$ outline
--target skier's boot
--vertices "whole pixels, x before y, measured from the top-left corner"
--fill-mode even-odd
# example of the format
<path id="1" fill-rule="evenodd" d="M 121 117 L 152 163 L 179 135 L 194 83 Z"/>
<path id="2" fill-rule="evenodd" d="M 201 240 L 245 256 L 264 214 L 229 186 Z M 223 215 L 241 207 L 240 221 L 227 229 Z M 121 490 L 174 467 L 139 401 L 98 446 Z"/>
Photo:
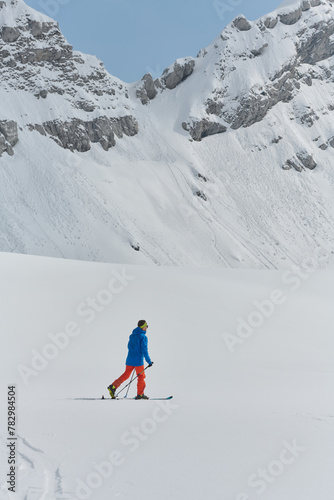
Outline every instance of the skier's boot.
<path id="1" fill-rule="evenodd" d="M 142 395 L 138 395 L 134 398 L 137 400 L 142 399 L 148 400 L 150 398 L 148 397 L 144 394 L 140 394 Z"/>
<path id="2" fill-rule="evenodd" d="M 108 390 L 110 395 L 112 399 L 115 399 L 115 394 L 116 388 L 115 386 L 111 384 L 111 385 L 108 386 Z"/>

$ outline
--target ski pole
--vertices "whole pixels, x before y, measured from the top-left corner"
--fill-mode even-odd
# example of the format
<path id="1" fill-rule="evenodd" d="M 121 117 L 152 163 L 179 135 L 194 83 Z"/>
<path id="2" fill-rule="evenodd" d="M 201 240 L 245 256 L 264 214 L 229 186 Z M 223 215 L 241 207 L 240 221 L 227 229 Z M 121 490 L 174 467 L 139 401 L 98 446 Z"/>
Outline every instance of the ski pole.
<path id="1" fill-rule="evenodd" d="M 146 370 L 150 365 L 147 366 L 143 369 L 145 370 L 143 370 L 134 378 L 132 378 L 134 379 L 122 388 L 124 389 L 122 389 L 114 396 L 116 397 L 127 387 L 134 381 L 138 378 L 138 376 Z"/>
<path id="2" fill-rule="evenodd" d="M 135 369 L 133 369 L 131 376 L 130 382 L 128 386 L 127 392 L 126 393 L 125 397 L 126 399 L 129 391 L 129 389 L 131 384 L 133 380 L 132 381 L 135 371 Z"/>

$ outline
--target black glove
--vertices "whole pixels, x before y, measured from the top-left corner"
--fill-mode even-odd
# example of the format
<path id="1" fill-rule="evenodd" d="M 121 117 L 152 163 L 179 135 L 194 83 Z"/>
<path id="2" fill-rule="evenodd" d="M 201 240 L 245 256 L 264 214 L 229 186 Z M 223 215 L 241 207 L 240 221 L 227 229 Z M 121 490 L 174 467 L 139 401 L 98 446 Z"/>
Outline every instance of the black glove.
<path id="1" fill-rule="evenodd" d="M 151 362 L 148 366 L 149 367 L 153 367 L 151 366 L 155 363 Z"/>

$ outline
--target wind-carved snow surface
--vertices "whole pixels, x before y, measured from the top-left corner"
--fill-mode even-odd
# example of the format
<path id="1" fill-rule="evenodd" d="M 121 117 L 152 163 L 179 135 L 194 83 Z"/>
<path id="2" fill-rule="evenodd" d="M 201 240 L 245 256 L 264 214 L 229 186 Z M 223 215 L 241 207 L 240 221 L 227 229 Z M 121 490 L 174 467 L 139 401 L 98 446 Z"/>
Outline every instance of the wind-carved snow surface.
<path id="1" fill-rule="evenodd" d="M 212 499 L 253 500 L 261 496 L 267 500 L 331 500 L 334 489 L 333 468 L 334 413 L 333 400 L 333 274 L 331 270 L 312 272 L 313 268 L 282 271 L 240 270 L 188 270 L 172 267 L 126 266 L 4 254 L 0 255 L 0 302 L 4 305 L 0 317 L 0 329 L 4 339 L 0 355 L 0 472 L 0 499 L 6 500 L 109 500 L 114 498 L 175 500 L 208 498 Z M 107 398 L 107 386 L 123 372 L 129 334 L 142 317 L 148 321 L 149 353 L 155 365 L 146 371 L 147 396 L 174 396 L 170 402 L 144 401 L 113 401 Z M 16 384 L 17 454 L 16 495 L 7 490 L 8 459 L 6 410 L 7 384 Z M 134 383 L 128 397 L 137 394 Z"/>
<path id="2" fill-rule="evenodd" d="M 110 75 L 96 58 L 73 51 L 55 23 L 18 0 L 15 4 L 0 1 L 0 23 L 3 27 L 0 38 L 1 110 L 0 114 L 1 250 L 5 251 L 90 260 L 144 264 L 271 268 L 282 268 L 314 259 L 317 267 L 328 267 L 333 261 L 334 216 L 332 163 L 334 159 L 333 96 L 334 15 L 331 2 L 317 0 L 287 3 L 253 23 L 239 15 L 197 58 L 182 58 L 171 64 L 155 82 L 149 74 L 135 84 L 127 84 Z"/>

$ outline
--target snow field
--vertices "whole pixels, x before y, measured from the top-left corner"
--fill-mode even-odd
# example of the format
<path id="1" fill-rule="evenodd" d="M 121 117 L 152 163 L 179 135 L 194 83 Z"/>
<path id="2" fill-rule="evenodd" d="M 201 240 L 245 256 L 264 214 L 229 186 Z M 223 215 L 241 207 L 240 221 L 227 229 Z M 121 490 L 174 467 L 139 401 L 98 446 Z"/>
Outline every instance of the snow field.
<path id="1" fill-rule="evenodd" d="M 7 254 L 0 254 L 0 299 L 3 306 L 0 322 L 5 348 L 1 353 L 1 405 L 4 410 L 7 384 L 17 384 L 17 498 L 21 500 L 108 499 L 114 498 L 143 499 L 201 499 L 252 500 L 263 497 L 270 500 L 331 499 L 333 454 L 332 446 L 334 415 L 332 394 L 333 380 L 332 351 L 333 347 L 332 272 L 309 269 L 284 271 L 158 268 L 102 264 Z M 155 365 L 147 371 L 147 394 L 152 397 L 174 395 L 172 401 L 92 400 L 108 394 L 106 388 L 124 369 L 127 339 L 139 318 L 148 320 L 149 351 Z M 1 498 L 11 498 L 7 489 L 6 413 L 2 409 L 0 425 Z M 226 333 L 240 340 L 230 349 L 225 340 Z M 136 395 L 133 386 L 129 395 Z"/>

